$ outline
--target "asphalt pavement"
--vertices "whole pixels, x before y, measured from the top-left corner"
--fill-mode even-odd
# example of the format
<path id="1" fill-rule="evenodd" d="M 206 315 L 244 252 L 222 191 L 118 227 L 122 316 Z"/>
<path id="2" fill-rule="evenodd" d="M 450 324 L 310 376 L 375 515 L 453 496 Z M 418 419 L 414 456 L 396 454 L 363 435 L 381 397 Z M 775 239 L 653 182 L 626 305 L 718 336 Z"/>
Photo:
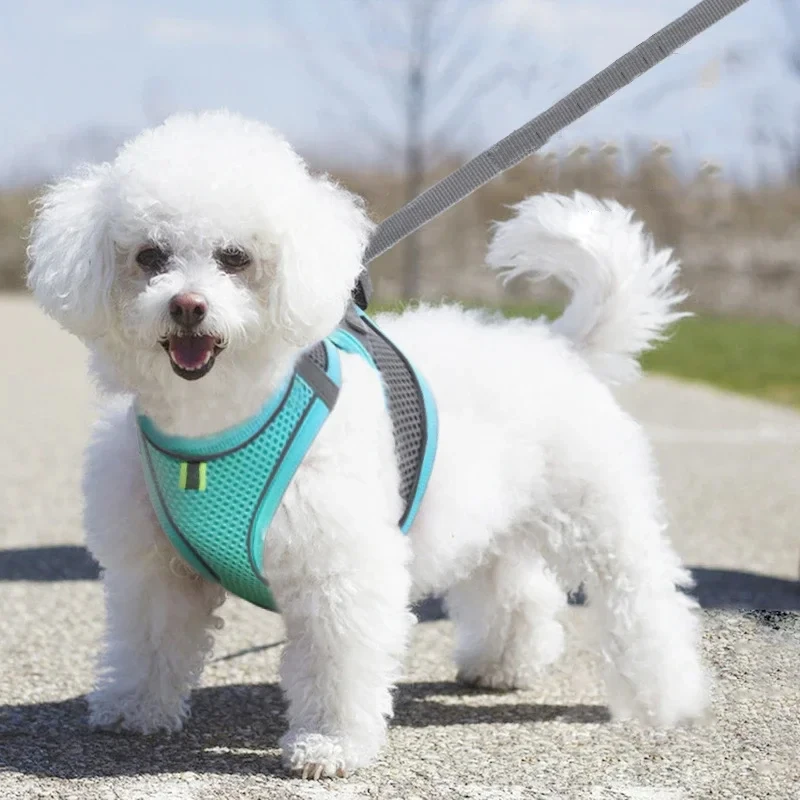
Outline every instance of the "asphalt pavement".
<path id="1" fill-rule="evenodd" d="M 83 347 L 43 317 L 26 297 L 0 297 L 6 336 L 3 359 L 4 384 L 0 403 L 0 799 L 217 800 L 232 798 L 368 798 L 408 800 L 448 798 L 601 800 L 711 798 L 800 798 L 800 531 L 800 413 L 668 378 L 648 377 L 620 394 L 622 402 L 646 425 L 657 450 L 676 546 L 693 571 L 704 612 L 704 653 L 717 678 L 710 719 L 699 725 L 674 731 L 653 731 L 608 720 L 596 654 L 580 646 L 585 613 L 579 600 L 570 607 L 568 651 L 535 690 L 506 694 L 467 690 L 454 683 L 451 627 L 435 600 L 422 606 L 403 684 L 399 687 L 389 745 L 376 765 L 345 780 L 312 784 L 287 777 L 280 767 L 278 739 L 284 728 L 277 672 L 283 634 L 279 617 L 231 599 L 223 610 L 226 623 L 193 702 L 193 715 L 182 734 L 145 737 L 92 732 L 87 728 L 85 702 L 103 623 L 102 594 L 96 566 L 81 545 L 79 484 L 82 451 L 94 410 Z"/>

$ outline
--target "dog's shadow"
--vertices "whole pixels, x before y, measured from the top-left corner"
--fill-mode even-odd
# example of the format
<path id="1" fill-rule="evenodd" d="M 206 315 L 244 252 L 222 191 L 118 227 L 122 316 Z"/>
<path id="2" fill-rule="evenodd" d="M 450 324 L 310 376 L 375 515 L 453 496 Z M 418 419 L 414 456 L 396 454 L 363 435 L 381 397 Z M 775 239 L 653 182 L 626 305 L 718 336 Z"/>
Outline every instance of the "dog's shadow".
<path id="1" fill-rule="evenodd" d="M 285 729 L 284 702 L 277 684 L 239 685 L 199 689 L 193 693 L 192 716 L 182 733 L 145 736 L 93 731 L 87 727 L 87 708 L 84 698 L 38 704 L 0 706 L 0 772 L 6 770 L 43 777 L 69 779 L 183 772 L 222 774 L 284 774 L 280 763 L 279 739 Z M 496 724 L 560 720 L 569 723 L 600 723 L 609 721 L 609 713 L 604 706 L 577 705 L 573 706 L 535 705 L 502 702 L 498 693 L 498 704 L 480 705 L 454 702 L 455 696 L 467 698 L 475 693 L 454 683 L 402 683 L 396 692 L 394 726 L 419 727 L 489 723 Z"/>

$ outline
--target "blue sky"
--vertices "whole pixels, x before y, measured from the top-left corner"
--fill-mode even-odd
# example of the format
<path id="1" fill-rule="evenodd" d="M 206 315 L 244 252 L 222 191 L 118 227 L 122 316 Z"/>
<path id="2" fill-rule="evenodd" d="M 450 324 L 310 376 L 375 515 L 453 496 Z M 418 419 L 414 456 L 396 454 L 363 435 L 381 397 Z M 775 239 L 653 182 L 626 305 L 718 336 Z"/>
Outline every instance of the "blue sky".
<path id="1" fill-rule="evenodd" d="M 360 9 L 371 0 L 140 0 L 27 0 L 3 5 L 0 32 L 0 106 L 3 110 L 3 135 L 0 139 L 0 182 L 8 183 L 39 171 L 60 173 L 87 157 L 104 158 L 113 153 L 113 144 L 170 111 L 224 106 L 271 123 L 317 160 L 367 162 L 401 143 L 404 42 L 407 32 L 402 11 L 409 0 L 372 0 L 377 10 L 370 16 Z M 777 0 L 750 0 L 744 7 L 580 121 L 550 144 L 560 150 L 581 142 L 655 140 L 671 142 L 686 161 L 716 160 L 730 173 L 751 177 L 758 164 L 776 165 L 776 146 L 752 142 L 756 126 L 791 137 L 800 118 L 800 80 L 787 68 L 788 27 Z M 432 129 L 459 98 L 458 81 L 469 84 L 503 66 L 517 76 L 467 104 L 470 113 L 445 129 L 444 145 L 475 152 L 520 125 L 692 5 L 692 0 L 504 0 L 477 6 L 465 20 L 451 11 L 469 6 L 468 0 L 443 0 L 437 40 L 443 64 L 462 44 L 469 55 L 450 76 L 456 88 L 440 87 L 429 123 Z"/>

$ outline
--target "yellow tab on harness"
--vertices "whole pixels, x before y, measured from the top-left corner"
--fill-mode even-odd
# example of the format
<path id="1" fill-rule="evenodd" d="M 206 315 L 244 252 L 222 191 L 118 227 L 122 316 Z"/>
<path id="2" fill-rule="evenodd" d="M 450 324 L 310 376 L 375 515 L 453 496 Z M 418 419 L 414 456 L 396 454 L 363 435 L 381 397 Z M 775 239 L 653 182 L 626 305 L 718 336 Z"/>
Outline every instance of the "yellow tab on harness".
<path id="1" fill-rule="evenodd" d="M 206 476 L 207 464 L 204 462 L 183 462 L 180 464 L 179 479 L 179 489 L 186 491 L 206 491 Z"/>

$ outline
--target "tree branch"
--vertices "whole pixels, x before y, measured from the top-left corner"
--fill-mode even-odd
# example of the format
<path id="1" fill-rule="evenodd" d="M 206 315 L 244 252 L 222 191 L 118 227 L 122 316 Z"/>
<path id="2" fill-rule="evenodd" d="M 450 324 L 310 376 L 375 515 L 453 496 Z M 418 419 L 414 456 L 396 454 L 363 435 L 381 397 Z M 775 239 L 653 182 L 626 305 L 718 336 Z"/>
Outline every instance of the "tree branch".
<path id="1" fill-rule="evenodd" d="M 367 111 L 362 97 L 357 94 L 355 90 L 331 77 L 331 70 L 323 67 L 309 55 L 315 51 L 306 36 L 288 24 L 284 15 L 282 23 L 283 33 L 290 37 L 304 55 L 303 64 L 309 76 L 323 86 L 330 95 L 348 109 L 348 113 L 355 117 L 361 128 L 368 131 L 384 148 L 392 149 L 396 147 L 392 138 L 374 116 Z"/>
<path id="2" fill-rule="evenodd" d="M 464 125 L 475 112 L 477 103 L 488 94 L 497 89 L 498 85 L 505 80 L 512 74 L 508 67 L 498 67 L 489 74 L 477 79 L 465 89 L 458 101 L 453 103 L 430 137 L 430 141 L 440 141 L 444 139 L 452 128 Z"/>
<path id="3" fill-rule="evenodd" d="M 454 41 L 458 42 L 467 25 L 473 21 L 475 15 L 474 8 L 475 4 L 467 0 L 466 4 L 468 8 L 464 9 L 465 3 L 460 0 L 437 0 L 437 5 L 434 10 L 431 21 L 431 59 L 445 60 L 442 52 L 446 46 Z M 454 8 L 448 9 L 447 6 L 452 2 L 456 4 Z M 437 71 L 439 67 L 434 67 Z"/>
<path id="4" fill-rule="evenodd" d="M 372 0 L 355 0 L 356 6 L 361 8 L 364 17 L 366 42 L 369 54 L 365 60 L 355 56 L 344 42 L 344 48 L 348 53 L 348 57 L 351 63 L 364 72 L 366 59 L 379 77 L 392 98 L 396 97 L 401 87 L 396 74 L 382 63 L 379 56 L 384 49 L 382 45 L 386 38 L 386 31 L 391 30 L 391 26 L 381 26 L 377 14 L 383 15 L 386 5 L 378 7 Z"/>
<path id="5" fill-rule="evenodd" d="M 379 153 L 382 158 L 395 162 L 401 157 L 401 147 L 398 141 L 378 134 L 372 129 L 364 125 L 354 124 L 353 115 L 349 108 L 327 106 L 317 110 L 317 116 L 325 120 L 325 129 L 329 130 L 334 124 L 343 130 L 343 139 L 355 150 L 356 144 L 353 137 L 357 136 L 366 143 L 370 143 Z"/>

